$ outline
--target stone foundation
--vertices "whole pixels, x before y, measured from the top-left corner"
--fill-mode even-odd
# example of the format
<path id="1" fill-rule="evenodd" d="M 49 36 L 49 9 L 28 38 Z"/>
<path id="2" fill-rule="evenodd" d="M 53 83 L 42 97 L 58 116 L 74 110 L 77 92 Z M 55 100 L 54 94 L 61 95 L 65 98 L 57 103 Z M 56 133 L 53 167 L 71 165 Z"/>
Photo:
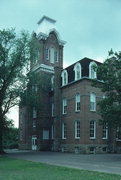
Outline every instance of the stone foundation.
<path id="1" fill-rule="evenodd" d="M 107 153 L 108 151 L 108 146 L 106 145 L 98 145 L 94 144 L 96 145 L 90 144 L 91 145 L 86 145 L 80 144 L 82 145 L 78 144 L 76 145 L 74 144 L 61 144 L 61 152 L 70 152 L 78 154 L 90 154 L 103 153 Z"/>

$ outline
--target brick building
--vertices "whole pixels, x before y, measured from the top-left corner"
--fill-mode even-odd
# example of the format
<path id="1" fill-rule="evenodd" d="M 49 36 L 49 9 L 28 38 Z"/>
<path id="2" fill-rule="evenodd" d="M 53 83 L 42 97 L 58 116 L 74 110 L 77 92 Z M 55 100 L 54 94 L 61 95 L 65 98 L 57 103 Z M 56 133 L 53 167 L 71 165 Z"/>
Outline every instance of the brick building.
<path id="1" fill-rule="evenodd" d="M 44 87 L 47 76 L 50 82 L 50 87 L 47 91 L 40 89 L 37 83 L 33 83 L 31 88 L 33 89 L 35 95 L 39 93 L 40 97 L 41 104 L 39 107 L 26 105 L 24 104 L 20 105 L 19 118 L 20 138 L 19 149 L 45 150 L 49 150 L 66 152 L 85 153 L 103 153 L 109 151 L 109 147 L 113 151 L 117 150 L 115 145 L 118 143 L 118 151 L 121 151 L 120 139 L 117 136 L 117 142 L 114 137 L 116 132 L 110 132 L 106 125 L 100 125 L 99 121 L 100 117 L 97 112 L 98 107 L 97 104 L 100 99 L 104 98 L 103 94 L 99 89 L 92 86 L 92 79 L 97 78 L 96 72 L 94 70 L 93 66 L 99 66 L 100 63 L 92 59 L 84 58 L 66 68 L 63 68 L 63 49 L 65 41 L 61 40 L 58 32 L 56 31 L 55 26 L 56 21 L 45 16 L 38 22 L 38 29 L 34 35 L 39 43 L 39 49 L 37 52 L 37 58 L 31 62 L 31 72 L 33 72 L 39 76 L 41 75 L 45 78 L 42 82 Z"/>

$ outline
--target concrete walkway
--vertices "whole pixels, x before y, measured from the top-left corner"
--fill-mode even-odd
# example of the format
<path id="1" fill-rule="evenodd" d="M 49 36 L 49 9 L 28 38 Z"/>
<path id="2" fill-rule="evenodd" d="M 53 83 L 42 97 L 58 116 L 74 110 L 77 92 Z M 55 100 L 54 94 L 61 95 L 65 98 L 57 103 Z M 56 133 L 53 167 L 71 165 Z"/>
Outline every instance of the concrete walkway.
<path id="1" fill-rule="evenodd" d="M 120 174 L 121 176 L 121 154 L 93 154 L 89 155 L 75 154 L 68 153 L 52 152 L 45 152 L 27 151 L 21 151 L 16 150 L 12 151 L 7 151 L 8 155 L 7 153 L 6 156 L 19 159 L 29 160 L 35 162 L 40 162 L 55 165 L 63 166 L 68 167 L 81 169 L 86 170 L 96 171 L 110 173 L 116 174 Z"/>

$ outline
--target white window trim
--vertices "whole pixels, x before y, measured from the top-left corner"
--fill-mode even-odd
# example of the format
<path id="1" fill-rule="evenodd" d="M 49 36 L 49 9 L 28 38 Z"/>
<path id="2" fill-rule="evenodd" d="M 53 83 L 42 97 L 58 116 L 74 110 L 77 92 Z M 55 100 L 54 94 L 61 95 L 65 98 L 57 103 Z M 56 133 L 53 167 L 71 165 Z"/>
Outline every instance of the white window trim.
<path id="1" fill-rule="evenodd" d="M 77 103 L 80 103 L 80 107 L 81 105 L 81 98 L 79 93 L 77 93 L 75 97 L 75 110 L 76 112 L 80 112 L 80 108 L 78 111 L 77 107 Z M 79 101 L 76 100 L 78 100 L 77 96 L 78 97 L 79 94 Z"/>
<path id="2" fill-rule="evenodd" d="M 93 91 L 91 94 L 90 92 L 90 111 L 91 111 L 95 112 L 96 110 L 96 95 Z M 94 109 L 91 109 L 92 105 L 91 107 L 91 103 L 94 103 Z M 95 101 L 92 100 L 93 98 L 94 100 Z"/>
<path id="3" fill-rule="evenodd" d="M 53 64 L 54 64 L 55 56 L 54 51 L 55 53 L 54 47 L 50 47 L 50 63 Z"/>
<path id="4" fill-rule="evenodd" d="M 93 60 L 91 63 L 90 61 L 89 68 L 89 78 L 92 79 L 96 79 L 97 78 L 97 74 L 98 73 L 94 72 L 94 77 L 92 77 L 92 66 L 97 66 L 97 65 Z"/>
<path id="5" fill-rule="evenodd" d="M 54 74 L 51 78 L 51 91 L 55 90 L 54 89 L 54 77 L 55 79 Z"/>
<path id="6" fill-rule="evenodd" d="M 52 117 L 54 117 L 54 103 L 52 103 Z"/>
<path id="7" fill-rule="evenodd" d="M 49 140 L 49 130 L 47 130 L 43 129 L 43 140 Z"/>
<path id="8" fill-rule="evenodd" d="M 54 137 L 54 125 L 52 125 L 51 128 L 51 138 L 53 141 Z"/>
<path id="9" fill-rule="evenodd" d="M 58 55 L 58 51 L 56 49 L 54 52 L 54 59 L 57 64 L 59 61 Z"/>
<path id="10" fill-rule="evenodd" d="M 94 123 L 94 137 L 90 137 L 90 139 L 96 139 L 96 121 L 95 120 L 91 120 L 90 123 L 93 121 Z"/>
<path id="11" fill-rule="evenodd" d="M 106 136 L 104 137 L 101 138 L 103 139 L 108 139 L 108 127 L 107 124 L 103 125 L 103 128 L 102 126 L 104 132 L 104 128 L 105 126 Z"/>
<path id="12" fill-rule="evenodd" d="M 76 63 L 73 70 L 75 71 L 75 80 L 77 80 L 81 79 L 81 64 L 80 63 Z M 80 77 L 78 79 L 77 76 L 77 67 L 79 66 L 80 73 Z"/>
<path id="13" fill-rule="evenodd" d="M 64 86 L 68 84 L 68 74 L 67 70 L 63 70 L 61 74 L 62 80 L 62 86 Z M 66 74 L 66 84 L 64 78 L 64 74 Z"/>
<path id="14" fill-rule="evenodd" d="M 62 114 L 67 114 L 67 100 L 68 99 L 64 98 L 62 100 Z M 66 113 L 65 110 L 65 106 L 66 108 Z"/>
<path id="15" fill-rule="evenodd" d="M 48 61 L 50 58 L 50 50 L 47 46 L 45 49 L 45 59 Z"/>
<path id="16" fill-rule="evenodd" d="M 75 139 L 80 139 L 80 135 L 78 138 L 77 133 L 77 123 L 79 122 L 80 125 L 80 121 L 78 120 L 76 120 L 75 123 Z M 80 126 L 79 125 L 79 127 L 80 127 Z M 80 130 L 80 129 L 79 128 L 79 130 Z"/>
<path id="17" fill-rule="evenodd" d="M 65 135 L 65 130 L 66 126 L 65 128 L 66 124 L 67 123 L 62 123 L 62 139 L 67 139 L 67 137 Z M 67 130 L 66 129 L 66 131 L 67 131 Z"/>
<path id="18" fill-rule="evenodd" d="M 37 111 L 35 107 L 33 107 L 32 113 L 32 117 L 35 118 L 37 118 Z"/>

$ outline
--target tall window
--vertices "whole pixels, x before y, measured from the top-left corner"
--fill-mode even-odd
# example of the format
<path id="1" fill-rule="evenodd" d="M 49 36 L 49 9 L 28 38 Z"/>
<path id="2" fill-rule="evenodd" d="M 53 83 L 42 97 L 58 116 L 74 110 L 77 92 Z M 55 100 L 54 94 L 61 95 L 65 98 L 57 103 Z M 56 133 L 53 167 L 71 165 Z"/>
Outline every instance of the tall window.
<path id="1" fill-rule="evenodd" d="M 75 139 L 79 139 L 80 137 L 80 121 L 75 121 Z"/>
<path id="2" fill-rule="evenodd" d="M 44 130 L 43 128 L 43 140 L 49 140 L 49 130 Z"/>
<path id="3" fill-rule="evenodd" d="M 67 114 L 67 99 L 65 97 L 62 101 L 62 112 L 63 114 Z"/>
<path id="4" fill-rule="evenodd" d="M 91 93 L 90 96 L 90 111 L 96 111 L 96 94 L 95 93 Z"/>
<path id="5" fill-rule="evenodd" d="M 75 64 L 74 68 L 75 74 L 75 80 L 79 80 L 81 77 L 81 67 L 80 63 L 76 63 L 78 64 Z"/>
<path id="6" fill-rule="evenodd" d="M 51 139 L 54 139 L 54 126 L 52 124 L 51 129 Z"/>
<path id="7" fill-rule="evenodd" d="M 49 60 L 50 56 L 49 58 L 50 54 L 50 51 L 48 47 L 46 47 L 45 50 L 45 59 L 48 60 Z"/>
<path id="8" fill-rule="evenodd" d="M 58 53 L 57 49 L 54 53 L 54 56 L 55 62 L 58 62 Z"/>
<path id="9" fill-rule="evenodd" d="M 91 122 L 90 120 L 90 139 L 95 139 L 96 137 L 96 121 L 92 120 Z"/>
<path id="10" fill-rule="evenodd" d="M 89 78 L 93 79 L 97 78 L 97 76 L 96 69 L 94 69 L 98 66 L 97 65 L 95 62 L 91 62 L 89 66 Z"/>
<path id="11" fill-rule="evenodd" d="M 38 86 L 39 85 L 36 84 L 32 85 L 32 91 L 33 93 L 37 93 L 38 91 Z"/>
<path id="12" fill-rule="evenodd" d="M 62 80 L 62 86 L 67 85 L 68 81 L 68 75 L 67 70 L 63 70 L 61 74 Z"/>
<path id="13" fill-rule="evenodd" d="M 54 76 L 52 76 L 51 79 L 51 91 L 55 90 L 54 89 Z"/>
<path id="14" fill-rule="evenodd" d="M 116 140 L 121 140 L 121 126 L 118 126 L 116 129 Z"/>
<path id="15" fill-rule="evenodd" d="M 33 119 L 33 128 L 37 127 L 36 126 L 36 119 Z"/>
<path id="16" fill-rule="evenodd" d="M 33 111 L 32 114 L 33 118 L 37 118 L 37 111 L 35 107 L 33 107 Z"/>
<path id="17" fill-rule="evenodd" d="M 80 93 L 76 94 L 75 99 L 75 111 L 80 111 L 80 94 L 78 94 Z"/>
<path id="18" fill-rule="evenodd" d="M 103 135 L 102 138 L 104 139 L 108 139 L 108 128 L 106 123 L 104 123 L 103 126 L 103 133 L 102 131 Z"/>
<path id="19" fill-rule="evenodd" d="M 54 115 L 54 103 L 52 103 L 52 118 Z"/>
<path id="20" fill-rule="evenodd" d="M 50 63 L 54 63 L 54 48 L 52 46 L 50 49 Z"/>
<path id="21" fill-rule="evenodd" d="M 67 137 L 67 124 L 66 123 L 62 123 L 62 139 L 66 139 Z"/>

